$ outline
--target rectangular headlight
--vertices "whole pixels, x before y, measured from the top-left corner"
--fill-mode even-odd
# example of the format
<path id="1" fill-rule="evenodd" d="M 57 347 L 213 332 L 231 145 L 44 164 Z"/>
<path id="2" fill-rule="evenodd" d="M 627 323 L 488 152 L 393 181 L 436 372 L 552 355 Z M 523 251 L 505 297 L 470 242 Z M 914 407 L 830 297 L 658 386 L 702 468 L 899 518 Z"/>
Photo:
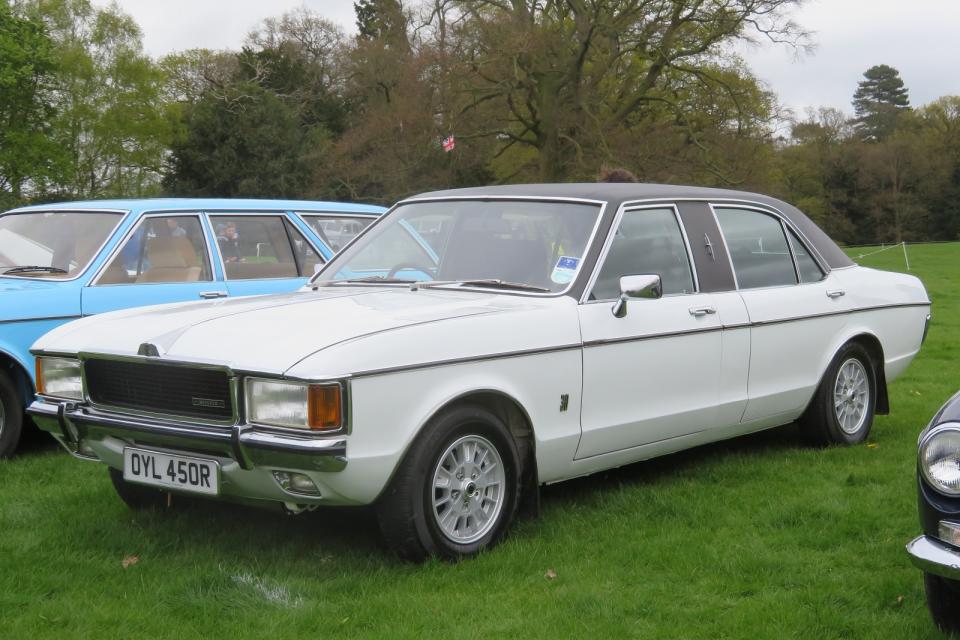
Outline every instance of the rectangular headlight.
<path id="1" fill-rule="evenodd" d="M 256 378 L 246 378 L 245 383 L 246 415 L 248 422 L 287 427 L 314 430 L 331 430 L 341 428 L 341 389 L 339 384 L 316 385 L 307 383 Z"/>
<path id="2" fill-rule="evenodd" d="M 59 398 L 78 400 L 83 400 L 83 394 L 80 364 L 78 360 L 59 357 L 39 357 L 36 361 L 36 378 L 38 394 Z"/>

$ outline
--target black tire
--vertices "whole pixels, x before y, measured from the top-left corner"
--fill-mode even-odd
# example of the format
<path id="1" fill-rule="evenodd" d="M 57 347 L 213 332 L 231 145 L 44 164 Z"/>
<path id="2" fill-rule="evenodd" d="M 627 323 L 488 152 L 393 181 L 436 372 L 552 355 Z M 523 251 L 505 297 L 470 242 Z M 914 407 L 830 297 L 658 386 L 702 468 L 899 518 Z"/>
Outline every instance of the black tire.
<path id="1" fill-rule="evenodd" d="M 12 381 L 6 372 L 0 371 L 0 458 L 7 458 L 13 455 L 17 448 L 21 435 L 24 416 L 22 402 Z"/>
<path id="2" fill-rule="evenodd" d="M 110 467 L 109 472 L 110 479 L 118 495 L 128 507 L 136 510 L 165 508 L 168 502 L 168 492 L 126 481 L 123 477 L 123 472 Z"/>
<path id="3" fill-rule="evenodd" d="M 924 583 L 928 607 L 934 622 L 942 631 L 952 634 L 960 634 L 960 582 L 924 572 Z"/>
<path id="4" fill-rule="evenodd" d="M 826 446 L 835 444 L 850 445 L 863 442 L 867 437 L 871 429 L 875 413 L 877 390 L 875 365 L 866 349 L 858 343 L 848 343 L 841 348 L 828 367 L 818 388 L 809 406 L 799 421 L 803 435 L 810 443 L 820 446 Z M 841 371 L 850 372 L 849 363 L 855 372 L 858 368 L 866 377 L 867 396 L 863 402 L 864 408 L 863 419 L 845 425 L 841 423 L 835 404 L 835 391 Z"/>
<path id="5" fill-rule="evenodd" d="M 516 514 L 520 496 L 521 461 L 516 444 L 507 427 L 494 413 L 480 406 L 464 405 L 443 411 L 430 421 L 402 461 L 394 477 L 377 504 L 377 516 L 383 536 L 390 548 L 402 559 L 420 563 L 432 555 L 450 561 L 474 556 L 496 545 L 508 530 Z M 489 445 L 503 463 L 503 492 L 494 492 L 495 483 L 482 490 L 470 480 L 492 473 L 495 465 L 489 467 L 490 452 L 473 468 L 470 459 L 457 469 L 467 469 L 468 476 L 456 481 L 456 470 L 451 470 L 450 479 L 459 490 L 453 488 L 444 496 L 445 489 L 434 488 L 434 475 L 440 473 L 441 460 L 450 461 L 450 447 L 480 444 L 481 450 Z M 454 529 L 460 522 L 462 516 L 453 509 L 463 509 L 464 530 L 471 520 L 482 525 L 475 532 L 476 540 L 464 534 L 462 543 L 452 538 L 437 521 L 453 514 Z M 477 505 L 499 504 L 485 523 L 474 516 Z M 434 497 L 438 492 L 446 505 L 434 507 Z M 471 476 L 471 468 L 478 476 Z M 499 502 L 490 496 L 499 496 Z"/>

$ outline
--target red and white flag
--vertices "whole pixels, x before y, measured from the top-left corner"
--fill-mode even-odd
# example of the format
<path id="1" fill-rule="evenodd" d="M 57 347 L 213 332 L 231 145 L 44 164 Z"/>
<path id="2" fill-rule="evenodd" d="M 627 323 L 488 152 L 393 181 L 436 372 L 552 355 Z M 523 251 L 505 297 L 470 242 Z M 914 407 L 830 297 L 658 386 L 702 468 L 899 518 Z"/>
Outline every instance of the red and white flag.
<path id="1" fill-rule="evenodd" d="M 455 146 L 455 137 L 452 135 L 445 138 L 442 142 L 442 147 L 445 152 L 450 152 L 454 150 Z"/>

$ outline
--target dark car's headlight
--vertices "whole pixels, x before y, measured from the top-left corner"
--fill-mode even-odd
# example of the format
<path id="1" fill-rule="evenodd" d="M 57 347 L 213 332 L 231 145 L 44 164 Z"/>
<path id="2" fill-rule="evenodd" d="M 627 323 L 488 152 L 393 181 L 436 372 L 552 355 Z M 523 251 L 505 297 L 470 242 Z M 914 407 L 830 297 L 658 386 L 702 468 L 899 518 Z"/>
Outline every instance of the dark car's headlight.
<path id="1" fill-rule="evenodd" d="M 942 493 L 951 496 L 960 496 L 960 423 L 945 423 L 932 429 L 921 441 L 919 449 L 919 465 L 922 475 L 933 488 Z"/>
<path id="2" fill-rule="evenodd" d="M 83 392 L 80 362 L 76 359 L 61 357 L 38 357 L 36 363 L 37 394 L 58 398 L 74 400 L 83 400 Z"/>
<path id="3" fill-rule="evenodd" d="M 340 384 L 312 384 L 304 382 L 268 379 L 264 378 L 246 378 L 245 384 L 246 415 L 249 422 L 293 428 L 313 430 L 334 430 L 342 427 L 341 395 L 342 391 Z"/>

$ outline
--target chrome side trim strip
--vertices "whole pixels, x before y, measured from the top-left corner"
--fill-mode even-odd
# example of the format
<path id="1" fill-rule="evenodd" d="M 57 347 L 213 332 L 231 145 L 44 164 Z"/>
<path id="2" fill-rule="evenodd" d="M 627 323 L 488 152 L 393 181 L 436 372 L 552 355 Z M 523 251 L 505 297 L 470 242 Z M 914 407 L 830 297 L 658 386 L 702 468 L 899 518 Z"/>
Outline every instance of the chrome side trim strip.
<path id="1" fill-rule="evenodd" d="M 74 315 L 54 316 L 25 318 L 21 319 L 5 320 L 0 320 L 0 325 L 17 323 L 32 322 L 37 322 L 55 320 L 68 320 L 81 318 L 82 316 L 78 314 Z"/>
<path id="2" fill-rule="evenodd" d="M 420 369 L 455 365 L 488 360 L 494 360 L 528 356 L 541 355 L 550 353 L 581 349 L 583 345 L 578 343 L 552 347 L 546 347 L 493 354 L 487 354 L 457 358 L 385 368 L 362 371 L 351 374 L 350 378 L 370 377 L 380 375 L 384 375 Z"/>
<path id="3" fill-rule="evenodd" d="M 487 360 L 493 360 L 544 354 L 584 348 L 604 346 L 611 344 L 713 332 L 792 322 L 836 315 L 845 315 L 894 308 L 927 307 L 930 303 L 903 303 L 834 312 L 756 323 L 745 323 L 681 331 L 589 341 L 581 344 L 574 344 L 484 355 L 480 355 L 399 366 L 387 368 L 362 371 L 337 377 L 342 378 L 352 378 L 369 377 L 410 371 L 425 368 L 432 368 L 462 364 Z"/>

